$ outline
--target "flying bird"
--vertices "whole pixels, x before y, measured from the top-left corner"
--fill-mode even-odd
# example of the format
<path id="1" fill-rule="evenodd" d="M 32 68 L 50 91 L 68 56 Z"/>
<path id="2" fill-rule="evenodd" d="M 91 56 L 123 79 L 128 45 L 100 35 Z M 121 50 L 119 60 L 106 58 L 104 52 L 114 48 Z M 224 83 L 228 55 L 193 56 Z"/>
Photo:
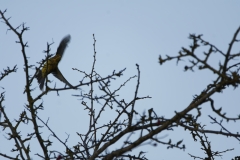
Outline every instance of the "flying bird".
<path id="1" fill-rule="evenodd" d="M 36 75 L 39 85 L 40 89 L 43 90 L 43 88 L 45 81 L 46 77 L 51 73 L 57 78 L 61 81 L 68 85 L 69 87 L 74 88 L 64 77 L 60 71 L 58 67 L 58 65 L 63 56 L 65 50 L 67 46 L 70 41 L 71 37 L 70 35 L 66 35 L 62 40 L 59 45 L 55 56 L 47 60 L 41 70 L 38 71 L 37 76 Z"/>

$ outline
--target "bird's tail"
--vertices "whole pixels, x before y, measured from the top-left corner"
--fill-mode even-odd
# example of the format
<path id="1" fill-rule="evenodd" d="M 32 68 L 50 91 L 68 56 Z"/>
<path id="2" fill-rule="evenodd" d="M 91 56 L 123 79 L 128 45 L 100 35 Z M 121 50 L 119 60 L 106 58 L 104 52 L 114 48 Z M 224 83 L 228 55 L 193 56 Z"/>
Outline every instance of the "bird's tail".
<path id="1" fill-rule="evenodd" d="M 45 79 L 42 75 L 42 71 L 40 70 L 39 70 L 36 76 L 37 79 L 39 84 L 40 89 L 43 90 L 43 86 L 44 86 Z"/>

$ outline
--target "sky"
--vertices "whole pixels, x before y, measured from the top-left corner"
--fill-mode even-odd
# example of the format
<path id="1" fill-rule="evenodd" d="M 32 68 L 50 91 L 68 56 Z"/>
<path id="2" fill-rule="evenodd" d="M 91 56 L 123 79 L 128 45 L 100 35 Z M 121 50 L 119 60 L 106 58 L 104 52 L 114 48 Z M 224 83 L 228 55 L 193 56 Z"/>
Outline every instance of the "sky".
<path id="1" fill-rule="evenodd" d="M 214 75 L 207 71 L 184 72 L 183 68 L 188 61 L 183 62 L 178 65 L 173 61 L 160 66 L 158 62 L 158 56 L 176 55 L 182 47 L 187 47 L 192 43 L 188 38 L 190 33 L 203 34 L 204 39 L 212 43 L 225 53 L 233 35 L 240 24 L 240 1 L 193 1 L 187 0 L 179 1 L 175 0 L 167 1 L 147 1 L 139 0 L 125 1 L 64 1 L 38 1 L 0 1 L 0 7 L 2 11 L 7 9 L 6 17 L 11 17 L 10 23 L 16 27 L 24 22 L 31 29 L 22 36 L 29 46 L 26 50 L 30 64 L 35 64 L 45 57 L 43 50 L 46 50 L 47 43 L 56 42 L 52 45 L 51 52 L 55 53 L 59 43 L 65 35 L 71 34 L 71 41 L 59 66 L 63 74 L 71 84 L 77 85 L 84 76 L 71 69 L 77 68 L 90 73 L 93 60 L 93 34 L 95 35 L 97 56 L 96 67 L 97 72 L 104 76 L 110 75 L 115 70 L 127 69 L 121 78 L 113 82 L 112 89 L 116 88 L 130 77 L 137 74 L 136 63 L 140 65 L 141 77 L 139 96 L 151 96 L 151 99 L 143 100 L 137 103 L 137 108 L 140 114 L 153 107 L 157 114 L 170 119 L 174 115 L 174 111 L 180 111 L 187 107 L 195 94 L 199 94 L 213 79 Z M 70 134 L 69 146 L 75 144 L 77 137 L 76 132 L 84 133 L 88 125 L 85 121 L 88 117 L 88 113 L 81 104 L 80 99 L 71 95 L 80 93 L 78 91 L 65 91 L 58 96 L 53 91 L 42 98 L 45 108 L 39 115 L 46 121 L 50 117 L 49 124 L 62 140 L 67 137 L 66 133 Z M 23 91 L 25 85 L 23 66 L 23 59 L 19 45 L 15 43 L 17 39 L 16 35 L 9 31 L 4 23 L 0 23 L 0 53 L 2 57 L 0 65 L 1 71 L 8 66 L 12 67 L 17 64 L 18 72 L 10 75 L 0 82 L 1 92 L 6 91 L 5 109 L 12 121 L 18 117 L 27 101 Z M 158 145 L 157 147 L 147 146 L 139 147 L 134 152 L 142 150 L 146 152 L 146 156 L 150 159 L 170 160 L 179 159 L 192 160 L 188 153 L 204 158 L 199 142 L 194 142 L 189 132 L 178 129 L 171 132 L 159 133 L 159 137 L 167 135 L 166 142 L 170 137 L 174 143 L 183 139 L 186 146 L 186 151 L 175 149 L 166 150 L 166 146 Z M 214 95 L 216 106 L 222 107 L 227 115 L 236 117 L 240 113 L 239 102 L 239 89 L 234 90 L 230 88 L 225 92 Z M 233 138 L 225 138 L 221 136 L 209 135 L 213 150 L 218 151 L 235 148 L 235 150 L 224 154 L 217 159 L 229 159 L 239 155 L 240 145 L 238 141 Z M 120 93 L 122 99 L 130 100 L 133 96 L 136 83 L 136 79 L 130 82 Z M 219 130 L 218 126 L 210 124 L 209 115 L 218 116 L 210 111 L 209 105 L 204 105 L 202 121 L 209 128 Z M 6 140 L 5 135 L 6 131 L 0 131 L 0 141 L 6 145 L 0 145 L 0 152 L 9 153 L 13 143 Z M 234 132 L 239 132 L 239 123 L 226 123 L 228 129 Z M 40 159 L 33 155 L 37 152 L 38 146 L 33 142 L 31 142 L 33 160 Z M 107 110 L 107 116 L 103 121 L 107 121 L 114 117 L 114 110 Z M 33 93 L 34 97 L 41 93 L 35 80 L 33 84 L 36 89 Z M 216 55 L 211 61 L 214 66 L 223 58 Z M 32 129 L 31 126 L 21 126 L 23 134 Z M 64 151 L 64 147 L 57 145 L 55 150 Z M 60 88 L 65 85 L 57 80 L 54 80 Z M 235 45 L 234 51 L 240 51 Z M 47 137 L 49 132 L 43 130 Z M 89 88 L 83 88 L 86 92 Z"/>

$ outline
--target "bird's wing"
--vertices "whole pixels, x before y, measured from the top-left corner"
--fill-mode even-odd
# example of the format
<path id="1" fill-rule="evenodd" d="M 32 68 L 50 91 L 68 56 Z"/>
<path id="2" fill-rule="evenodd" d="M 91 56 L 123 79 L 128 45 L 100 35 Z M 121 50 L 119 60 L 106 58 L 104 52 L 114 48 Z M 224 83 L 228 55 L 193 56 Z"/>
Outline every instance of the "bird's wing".
<path id="1" fill-rule="evenodd" d="M 36 76 L 39 84 L 40 89 L 43 90 L 44 83 L 45 81 L 45 77 L 42 76 L 42 70 L 39 70 Z"/>
<path id="2" fill-rule="evenodd" d="M 60 43 L 57 50 L 56 55 L 58 55 L 63 56 L 63 55 L 68 43 L 70 42 L 71 37 L 72 36 L 68 35 L 64 37 Z"/>
<path id="3" fill-rule="evenodd" d="M 53 74 L 53 75 L 61 81 L 68 85 L 69 87 L 74 88 L 64 77 L 58 68 L 57 69 L 57 70 L 51 73 Z"/>

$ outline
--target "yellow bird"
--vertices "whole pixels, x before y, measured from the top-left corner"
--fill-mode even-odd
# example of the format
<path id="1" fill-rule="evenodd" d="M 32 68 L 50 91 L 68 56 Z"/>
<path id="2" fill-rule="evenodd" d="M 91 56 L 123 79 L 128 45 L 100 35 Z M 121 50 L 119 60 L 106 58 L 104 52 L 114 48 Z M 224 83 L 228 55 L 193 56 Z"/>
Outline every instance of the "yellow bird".
<path id="1" fill-rule="evenodd" d="M 53 75 L 61 81 L 68 85 L 69 87 L 74 88 L 64 77 L 60 71 L 58 67 L 58 65 L 63 56 L 63 55 L 68 43 L 70 42 L 71 37 L 70 35 L 66 35 L 62 40 L 59 45 L 55 56 L 47 60 L 43 67 L 41 71 L 40 69 L 36 76 L 39 84 L 40 89 L 43 90 L 43 85 L 44 87 L 45 80 L 48 74 L 52 73 Z"/>

